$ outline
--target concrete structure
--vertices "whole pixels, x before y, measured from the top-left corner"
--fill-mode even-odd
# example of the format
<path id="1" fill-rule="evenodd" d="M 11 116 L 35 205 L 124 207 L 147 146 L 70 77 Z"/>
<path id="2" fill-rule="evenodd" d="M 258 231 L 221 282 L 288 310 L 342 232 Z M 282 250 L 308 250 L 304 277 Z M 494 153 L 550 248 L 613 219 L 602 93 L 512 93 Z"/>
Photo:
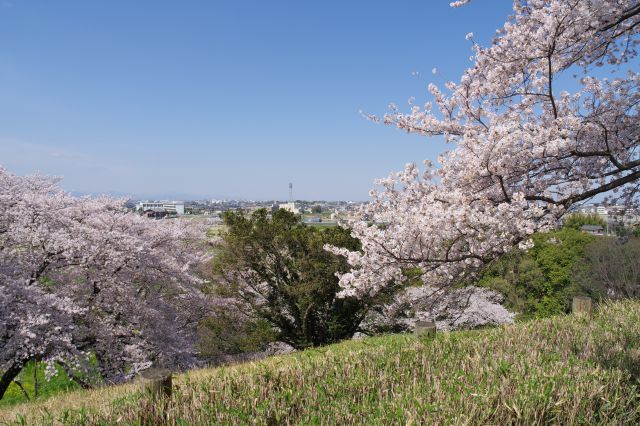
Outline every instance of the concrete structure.
<path id="1" fill-rule="evenodd" d="M 300 212 L 298 208 L 296 207 L 294 202 L 290 202 L 286 203 L 282 203 L 278 205 L 279 209 L 283 209 L 291 212 L 295 214 L 299 214 Z"/>
<path id="2" fill-rule="evenodd" d="M 582 232 L 583 232 L 594 235 L 604 235 L 604 227 L 599 225 L 583 225 L 581 228 Z"/>
<path id="3" fill-rule="evenodd" d="M 605 221 L 605 234 L 615 234 L 615 229 L 622 226 L 629 227 L 637 226 L 640 222 L 640 211 L 634 208 L 622 205 L 587 204 L 575 209 L 575 212 L 585 214 L 595 214 Z"/>
<path id="4" fill-rule="evenodd" d="M 632 226 L 636 225 L 640 223 L 640 212 L 632 208 L 627 207 L 623 206 L 610 206 L 607 210 L 607 218 L 608 222 L 622 223 L 625 226 Z"/>
<path id="5" fill-rule="evenodd" d="M 140 201 L 136 206 L 136 210 L 161 212 L 165 212 L 169 214 L 184 215 L 185 212 L 184 203 L 180 201 Z"/>

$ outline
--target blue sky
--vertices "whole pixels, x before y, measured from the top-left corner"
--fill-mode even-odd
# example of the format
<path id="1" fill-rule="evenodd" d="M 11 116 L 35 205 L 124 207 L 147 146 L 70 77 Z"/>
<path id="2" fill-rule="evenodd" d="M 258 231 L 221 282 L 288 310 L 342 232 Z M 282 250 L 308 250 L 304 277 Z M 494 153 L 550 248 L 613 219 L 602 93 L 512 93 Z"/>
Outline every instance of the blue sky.
<path id="1" fill-rule="evenodd" d="M 88 193 L 116 193 L 144 197 L 235 197 L 251 199 L 286 199 L 289 181 L 294 183 L 295 198 L 365 200 L 374 180 L 413 162 L 436 158 L 443 146 L 439 141 L 413 136 L 363 119 L 359 111 L 382 115 L 391 101 L 404 108 L 410 96 L 424 102 L 427 83 L 457 80 L 469 63 L 470 45 L 464 35 L 473 31 L 477 40 L 486 45 L 510 12 L 511 1 L 478 1 L 459 9 L 450 9 L 448 0 L 377 1 L 343 0 L 168 1 L 0 0 L 0 163 L 16 174 L 36 172 L 63 176 L 62 186 L 67 190 Z"/>

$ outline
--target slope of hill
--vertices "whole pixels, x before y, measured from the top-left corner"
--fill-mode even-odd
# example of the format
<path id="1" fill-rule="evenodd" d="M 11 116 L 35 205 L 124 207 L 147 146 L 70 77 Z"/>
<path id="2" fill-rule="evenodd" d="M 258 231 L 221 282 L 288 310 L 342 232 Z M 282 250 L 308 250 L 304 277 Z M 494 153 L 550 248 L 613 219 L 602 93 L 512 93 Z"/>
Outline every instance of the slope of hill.
<path id="1" fill-rule="evenodd" d="M 0 422 L 55 424 L 151 424 L 165 421 L 170 424 L 427 424 L 543 424 L 640 424 L 640 301 L 626 301 L 602 305 L 591 321 L 582 317 L 564 316 L 492 329 L 438 334 L 436 338 L 419 339 L 409 335 L 393 335 L 348 342 L 242 365 L 192 371 L 175 377 L 173 398 L 167 402 L 152 403 L 138 393 L 134 384 L 91 391 L 77 391 L 36 403 L 16 405 L 0 412 Z"/>

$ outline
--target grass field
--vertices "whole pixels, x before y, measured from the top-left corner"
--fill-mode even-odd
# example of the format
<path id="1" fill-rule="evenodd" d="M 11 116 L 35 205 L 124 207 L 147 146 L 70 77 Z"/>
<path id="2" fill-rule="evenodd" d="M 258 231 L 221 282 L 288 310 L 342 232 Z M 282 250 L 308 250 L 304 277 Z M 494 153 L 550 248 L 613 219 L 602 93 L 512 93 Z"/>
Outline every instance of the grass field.
<path id="1" fill-rule="evenodd" d="M 585 318 L 565 316 L 492 329 L 439 334 L 427 340 L 408 335 L 392 335 L 342 343 L 243 365 L 193 371 L 175 377 L 173 398 L 169 401 L 152 402 L 138 392 L 134 384 L 91 391 L 76 391 L 40 402 L 18 405 L 0 410 L 0 421 L 27 424 L 152 424 L 160 422 L 171 424 L 482 424 L 640 424 L 640 301 L 628 301 L 600 306 L 592 321 Z"/>

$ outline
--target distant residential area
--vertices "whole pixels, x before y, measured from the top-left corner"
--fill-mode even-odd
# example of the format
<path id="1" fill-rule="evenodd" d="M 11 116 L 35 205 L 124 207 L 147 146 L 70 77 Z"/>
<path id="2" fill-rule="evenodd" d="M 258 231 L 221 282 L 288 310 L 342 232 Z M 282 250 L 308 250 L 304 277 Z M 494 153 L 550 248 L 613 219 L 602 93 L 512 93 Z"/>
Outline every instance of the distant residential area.
<path id="1" fill-rule="evenodd" d="M 166 200 L 130 200 L 126 206 L 145 216 L 158 219 L 182 216 L 204 216 L 216 221 L 221 221 L 221 214 L 227 211 L 241 211 L 252 212 L 259 209 L 265 209 L 270 212 L 274 212 L 279 209 L 284 209 L 296 214 L 302 215 L 304 222 L 309 224 L 323 226 L 337 225 L 339 220 L 357 219 L 360 207 L 367 202 L 355 201 L 330 201 L 318 200 L 314 201 L 298 200 L 285 202 L 273 200 L 267 201 L 239 200 L 194 200 L 188 201 Z"/>
<path id="2" fill-rule="evenodd" d="M 634 229 L 640 226 L 640 211 L 639 209 L 623 205 L 609 205 L 602 203 L 595 203 L 591 204 L 586 204 L 577 208 L 571 212 L 584 215 L 599 219 L 602 223 L 586 224 L 581 227 L 582 231 L 595 235 L 623 236 L 632 233 Z"/>
<path id="3" fill-rule="evenodd" d="M 128 207 L 145 216 L 158 219 L 182 216 L 201 216 L 209 218 L 213 222 L 222 222 L 221 215 L 226 211 L 243 211 L 250 213 L 259 209 L 265 209 L 272 213 L 279 209 L 283 209 L 302 216 L 304 223 L 320 226 L 335 226 L 341 220 L 360 219 L 359 209 L 367 202 L 357 201 L 338 201 L 310 200 L 281 201 L 273 200 L 265 201 L 243 200 L 192 200 L 188 201 L 166 200 L 129 200 Z M 592 203 L 583 205 L 572 210 L 570 214 L 580 214 L 599 219 L 598 223 L 586 224 L 581 227 L 582 231 L 590 234 L 616 236 L 625 235 L 631 232 L 640 225 L 640 210 L 622 205 L 610 205 L 603 203 Z"/>

